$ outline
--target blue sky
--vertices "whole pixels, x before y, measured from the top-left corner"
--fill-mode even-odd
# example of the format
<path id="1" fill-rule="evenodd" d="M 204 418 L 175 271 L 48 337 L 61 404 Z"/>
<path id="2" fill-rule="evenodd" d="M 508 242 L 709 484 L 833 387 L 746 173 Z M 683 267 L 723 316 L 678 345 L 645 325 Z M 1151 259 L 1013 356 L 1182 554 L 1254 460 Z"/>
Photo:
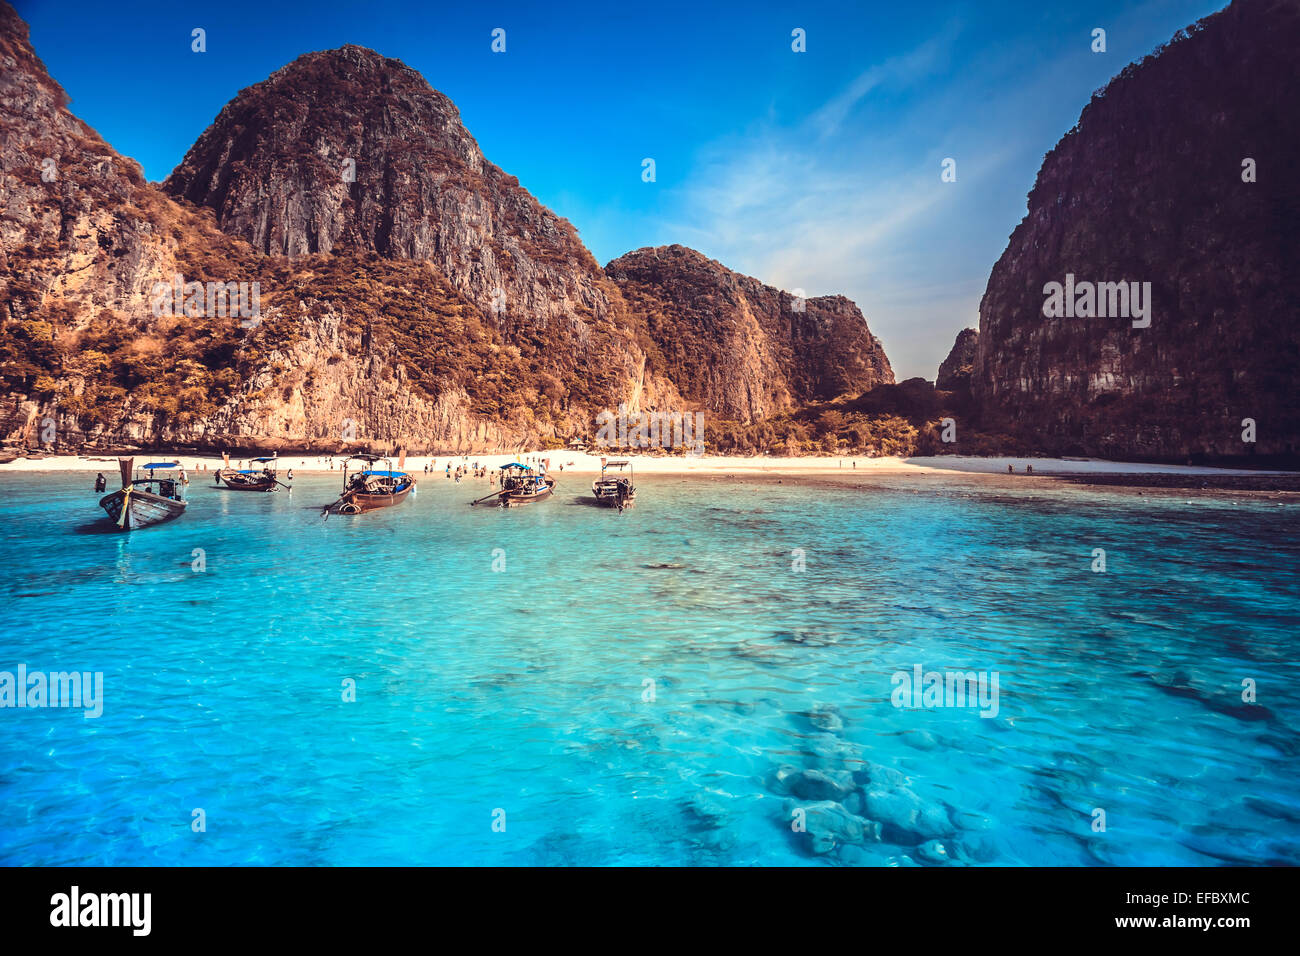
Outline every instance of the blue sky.
<path id="1" fill-rule="evenodd" d="M 355 43 L 405 61 L 455 102 L 486 156 L 575 226 L 600 263 L 642 246 L 683 243 L 765 283 L 811 295 L 843 293 L 859 304 L 900 377 L 932 378 L 960 328 L 974 325 L 989 272 L 1020 218 L 1042 157 L 1074 123 L 1093 91 L 1181 28 L 1225 5 L 1223 0 L 911 3 L 519 3 L 363 2 L 95 3 L 18 0 L 36 51 L 72 98 L 71 109 L 121 152 L 141 161 L 150 180 L 163 180 L 228 99 L 304 52 Z M 207 30 L 207 53 L 190 52 L 192 28 Z M 506 29 L 506 53 L 491 53 L 491 31 Z M 941 162 L 956 159 L 957 182 L 941 183 Z M 1106 29 L 1107 53 L 1092 53 L 1091 32 Z M 791 30 L 805 30 L 807 53 L 791 51 Z M 657 182 L 642 182 L 642 159 L 655 159 Z"/>

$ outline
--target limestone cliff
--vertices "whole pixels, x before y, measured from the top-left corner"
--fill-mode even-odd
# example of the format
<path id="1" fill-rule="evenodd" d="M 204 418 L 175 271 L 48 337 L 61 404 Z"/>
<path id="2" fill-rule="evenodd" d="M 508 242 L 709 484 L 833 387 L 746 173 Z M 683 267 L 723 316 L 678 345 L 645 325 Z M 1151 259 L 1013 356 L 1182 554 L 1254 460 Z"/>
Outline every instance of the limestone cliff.
<path id="1" fill-rule="evenodd" d="M 620 285 L 632 311 L 644 316 L 651 341 L 651 365 L 675 382 L 682 395 L 726 419 L 748 422 L 779 414 L 808 403 L 861 392 L 895 380 L 889 362 L 858 308 L 843 296 L 827 296 L 803 300 L 735 272 L 693 250 L 675 245 L 637 250 L 608 263 L 606 273 Z"/>
<path id="2" fill-rule="evenodd" d="M 1300 75 L 1295 58 L 1300 45 L 1300 4 L 1293 0 L 1240 0 L 1199 22 L 1141 63 L 1130 65 L 1093 98 L 1074 127 L 1045 158 L 1028 201 L 1028 211 L 993 270 L 982 303 L 971 387 L 987 419 L 1033 437 L 1038 448 L 1122 457 L 1266 454 L 1300 452 L 1300 395 L 1295 386 L 1300 364 L 1300 183 L 1293 170 L 1300 147 Z M 1122 315 L 1097 316 L 1098 307 L 1079 300 L 1088 317 L 1045 316 L 1046 284 L 1068 280 L 1077 283 L 1151 283 L 1150 320 Z M 1243 442 L 1244 419 L 1256 422 L 1256 443 Z"/>
<path id="3" fill-rule="evenodd" d="M 598 266 L 573 229 L 483 156 L 452 103 L 406 65 L 355 46 L 304 55 L 230 101 L 162 186 L 145 182 L 136 163 L 118 154 L 76 117 L 28 43 L 26 24 L 0 0 L 0 304 L 0 444 L 33 447 L 51 420 L 59 447 L 341 447 L 344 442 L 421 450 L 512 448 L 592 435 L 597 413 L 614 408 L 707 411 L 746 422 L 893 379 L 888 362 L 855 305 L 837 296 L 809 300 L 805 311 L 790 309 L 790 297 L 679 247 L 625 256 L 619 280 Z M 212 305 L 212 288 L 241 283 L 259 290 L 259 309 L 252 319 Z M 173 282 L 208 294 L 195 309 L 158 309 L 157 285 Z"/>
<path id="4" fill-rule="evenodd" d="M 959 332 L 948 355 L 939 367 L 935 383 L 938 389 L 949 391 L 969 389 L 971 372 L 973 366 L 979 335 L 978 330 L 967 328 Z"/>

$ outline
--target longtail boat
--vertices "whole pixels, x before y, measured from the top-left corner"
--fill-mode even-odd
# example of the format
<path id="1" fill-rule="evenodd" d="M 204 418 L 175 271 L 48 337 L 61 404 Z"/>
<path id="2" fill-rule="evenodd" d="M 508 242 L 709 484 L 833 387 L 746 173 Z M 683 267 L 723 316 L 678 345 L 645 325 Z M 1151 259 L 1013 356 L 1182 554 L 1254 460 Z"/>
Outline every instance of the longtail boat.
<path id="1" fill-rule="evenodd" d="M 531 466 L 516 462 L 501 466 L 501 490 L 472 502 L 472 506 L 493 499 L 496 505 L 502 507 L 511 507 L 543 500 L 551 495 L 556 484 L 555 479 L 546 474 L 549 464 L 548 458 L 536 472 Z"/>
<path id="2" fill-rule="evenodd" d="M 356 454 L 343 461 L 343 492 L 337 500 L 323 509 L 323 516 L 331 514 L 354 515 L 396 505 L 405 500 L 415 487 L 416 481 L 412 476 L 401 469 L 405 467 L 405 451 L 400 456 L 398 469 L 393 469 L 391 459 L 380 455 Z M 349 462 L 358 461 L 362 463 L 362 468 L 349 474 Z M 387 467 L 380 469 L 374 467 L 381 462 Z"/>
<path id="3" fill-rule="evenodd" d="M 133 459 L 119 459 L 122 482 L 122 489 L 100 499 L 99 503 L 118 530 L 127 531 L 134 530 L 174 519 L 184 513 L 187 505 L 183 495 L 183 485 L 187 482 L 179 462 L 151 462 L 141 466 L 133 479 Z"/>
<path id="4" fill-rule="evenodd" d="M 635 503 L 635 488 L 632 464 L 629 460 L 608 460 L 602 457 L 601 462 L 601 476 L 592 483 L 592 490 L 598 504 L 617 508 L 620 512 Z M 607 475 L 608 469 L 616 469 L 619 473 Z M 626 475 L 621 473 L 626 467 Z"/>
<path id="5" fill-rule="evenodd" d="M 239 461 L 241 468 L 231 468 L 228 454 L 223 453 L 224 467 L 215 472 L 214 479 L 217 486 L 223 486 L 230 490 L 272 492 L 278 487 L 289 487 L 278 481 L 276 468 L 277 456 L 253 458 L 246 463 L 253 467 L 244 468 L 245 461 Z"/>

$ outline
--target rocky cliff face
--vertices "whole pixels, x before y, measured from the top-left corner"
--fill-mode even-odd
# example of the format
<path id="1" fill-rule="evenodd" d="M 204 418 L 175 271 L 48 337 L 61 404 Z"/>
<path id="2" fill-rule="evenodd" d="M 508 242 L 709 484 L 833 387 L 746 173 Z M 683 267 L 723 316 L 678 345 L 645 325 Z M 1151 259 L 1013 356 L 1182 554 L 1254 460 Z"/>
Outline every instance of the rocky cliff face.
<path id="1" fill-rule="evenodd" d="M 66 110 L 67 96 L 47 74 L 27 43 L 27 28 L 8 6 L 0 5 L 0 146 L 4 147 L 0 193 L 0 277 L 4 308 L 0 330 L 0 372 L 9 391 L 0 407 L 0 442 L 32 447 L 51 424 L 57 444 L 224 444 L 243 440 L 336 448 L 346 433 L 364 442 L 437 444 L 467 449 L 522 442 L 539 427 L 532 409 L 503 408 L 482 392 L 483 369 L 527 383 L 518 354 L 493 355 L 505 344 L 435 271 L 371 261 L 274 263 L 217 229 L 212 216 L 178 205 L 143 179 L 136 163 L 119 155 Z M 176 273 L 194 280 L 253 280 L 263 285 L 261 324 L 247 329 L 232 318 L 154 315 L 150 293 L 154 282 L 170 282 Z M 373 313 L 380 306 L 401 310 L 405 334 L 456 342 L 458 368 L 429 371 L 416 341 L 408 348 Z M 415 304 L 401 298 L 410 287 L 424 290 Z"/>
<path id="2" fill-rule="evenodd" d="M 341 262 L 304 262 L 299 269 L 269 262 L 244 242 L 221 233 L 210 215 L 177 204 L 143 179 L 137 164 L 117 153 L 66 109 L 67 96 L 49 76 L 27 42 L 27 28 L 8 5 L 0 4 L 0 210 L 0 373 L 8 392 L 0 406 L 0 442 L 33 447 L 52 425 L 56 446 L 75 447 L 84 443 L 202 445 L 251 441 L 337 448 L 345 432 L 364 442 L 439 442 L 465 448 L 523 440 L 535 423 L 488 403 L 477 416 L 465 381 L 484 364 L 467 357 L 461 378 L 413 373 L 411 352 L 348 295 L 347 284 L 334 282 L 326 299 L 308 292 L 342 268 Z M 404 272 L 361 261 L 350 263 L 351 275 L 372 308 L 417 283 L 427 291 L 405 327 L 437 337 L 451 336 L 433 320 L 465 311 L 472 318 L 450 332 L 483 350 L 504 347 L 499 336 L 473 319 L 478 314 L 438 277 L 411 266 Z M 232 317 L 155 315 L 150 298 L 154 282 L 170 282 L 176 273 L 197 281 L 252 280 L 263 284 L 261 323 L 247 328 Z M 501 374 L 523 375 L 517 355 L 491 363 Z"/>
<path id="3" fill-rule="evenodd" d="M 136 164 L 119 155 L 67 110 L 67 99 L 28 45 L 26 25 L 0 0 L 0 199 L 0 443 L 31 447 L 42 422 L 54 421 L 60 446 L 146 444 L 201 447 L 338 448 L 343 441 L 420 450 L 508 448 L 593 432 L 596 413 L 625 403 L 630 411 L 710 409 L 749 418 L 870 382 L 889 365 L 852 302 L 834 298 L 811 300 L 807 315 L 781 316 L 780 294 L 716 265 L 691 266 L 698 281 L 737 289 L 747 332 L 734 336 L 673 287 L 658 294 L 646 279 L 632 284 L 648 304 L 685 306 L 671 316 L 634 307 L 584 248 L 573 229 L 485 159 L 449 101 L 403 64 L 355 46 L 303 56 L 230 102 L 161 188 L 144 181 Z M 202 285 L 245 282 L 260 287 L 260 312 L 253 322 L 222 312 L 158 313 L 153 287 L 176 276 Z M 695 364 L 725 355 L 726 374 L 698 375 Z M 689 400 L 678 391 L 675 376 L 690 384 Z M 693 362 L 679 343 L 698 343 Z"/>
<path id="4" fill-rule="evenodd" d="M 569 223 L 538 203 L 516 180 L 486 160 L 451 101 L 404 64 L 354 45 L 303 56 L 229 102 L 163 186 L 171 195 L 212 209 L 221 228 L 268 255 L 294 257 L 309 253 L 369 254 L 430 263 L 533 368 L 563 389 L 561 406 L 608 407 L 626 400 L 635 410 L 646 396 L 672 398 L 671 383 L 646 380 L 644 356 L 636 341 L 636 323 Z M 601 382 L 570 388 L 593 369 Z"/>
<path id="5" fill-rule="evenodd" d="M 978 330 L 967 328 L 958 333 L 950 353 L 941 364 L 938 370 L 935 385 L 939 390 L 953 391 L 969 388 L 971 373 L 975 358 L 979 337 Z"/>
<path id="6" fill-rule="evenodd" d="M 620 285 L 632 311 L 644 317 L 652 343 L 650 363 L 671 379 L 687 400 L 697 402 L 723 418 L 751 422 L 809 403 L 865 391 L 878 384 L 894 382 L 893 372 L 878 340 L 872 335 L 859 309 L 845 297 L 829 296 L 800 301 L 786 293 L 739 274 L 693 250 L 677 245 L 636 250 L 609 263 L 604 271 Z"/>
<path id="7" fill-rule="evenodd" d="M 1184 457 L 1300 452 L 1300 402 L 1295 384 L 1300 362 L 1300 286 L 1294 276 L 1300 257 L 1300 186 L 1292 168 L 1300 147 L 1300 75 L 1294 60 L 1300 45 L 1300 5 L 1293 0 L 1237 0 L 1230 7 L 1199 22 L 1154 55 L 1124 70 L 1086 106 L 1077 124 L 1046 157 L 1028 201 L 1028 211 L 993 270 L 980 309 L 980 331 L 971 384 L 986 416 L 1033 436 L 1041 448 L 1115 456 Z M 1108 317 L 1077 297 L 1072 315 L 1044 316 L 1047 282 L 1066 284 L 1069 274 L 1083 298 L 1082 283 L 1150 283 L 1150 325 L 1115 313 L 1123 303 L 1107 301 Z M 1243 442 L 1243 418 L 1257 424 L 1257 443 Z"/>
<path id="8" fill-rule="evenodd" d="M 384 257 L 431 261 L 458 291 L 504 324 L 568 323 L 581 333 L 581 323 L 607 322 L 615 311 L 600 270 L 570 224 L 537 202 L 515 179 L 487 161 L 450 100 L 400 62 L 356 46 L 307 54 L 234 97 L 163 185 L 170 194 L 213 209 L 222 230 L 246 239 L 262 253 L 291 256 L 343 248 L 371 250 Z"/>
<path id="9" fill-rule="evenodd" d="M 149 399 L 143 390 L 132 398 L 127 391 L 149 364 L 166 352 L 169 369 L 154 381 L 173 395 L 193 386 L 218 399 L 228 394 L 230 382 L 210 374 L 219 354 L 225 366 L 239 366 L 233 330 L 187 328 L 197 336 L 175 335 L 176 327 L 163 328 L 151 315 L 148 294 L 153 282 L 169 278 L 201 250 L 221 257 L 236 271 L 252 251 L 220 233 L 212 222 L 177 206 L 143 179 L 138 164 L 120 155 L 66 109 L 67 97 L 30 48 L 26 26 L 7 4 L 0 3 L 0 372 L 0 441 L 34 445 L 36 421 L 52 420 L 62 441 L 65 427 L 123 429 Z"/>

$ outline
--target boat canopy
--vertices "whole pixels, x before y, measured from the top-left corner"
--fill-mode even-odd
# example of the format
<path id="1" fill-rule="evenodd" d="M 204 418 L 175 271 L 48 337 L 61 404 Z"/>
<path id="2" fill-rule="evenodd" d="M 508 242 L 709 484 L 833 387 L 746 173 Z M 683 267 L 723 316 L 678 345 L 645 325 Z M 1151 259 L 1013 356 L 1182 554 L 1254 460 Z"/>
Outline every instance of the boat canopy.
<path id="1" fill-rule="evenodd" d="M 265 463 L 268 462 L 273 462 L 279 460 L 275 457 L 261 457 L 257 458 L 249 459 L 253 462 Z"/>
<path id="2" fill-rule="evenodd" d="M 516 468 L 528 471 L 533 470 L 531 466 L 519 463 L 509 463 L 499 467 L 503 470 L 512 469 Z"/>
<path id="3" fill-rule="evenodd" d="M 409 477 L 408 473 L 399 471 L 385 470 L 365 470 L 359 474 L 374 476 L 399 478 L 404 477 Z"/>
<path id="4" fill-rule="evenodd" d="M 152 462 L 140 466 L 144 469 L 170 469 L 180 467 L 180 462 Z"/>

